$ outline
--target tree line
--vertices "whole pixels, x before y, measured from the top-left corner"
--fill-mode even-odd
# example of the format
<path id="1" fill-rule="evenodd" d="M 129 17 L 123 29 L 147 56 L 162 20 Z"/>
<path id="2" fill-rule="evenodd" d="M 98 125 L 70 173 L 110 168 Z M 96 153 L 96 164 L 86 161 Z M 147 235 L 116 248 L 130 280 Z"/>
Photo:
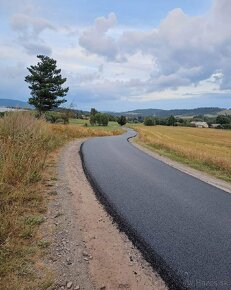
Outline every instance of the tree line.
<path id="1" fill-rule="evenodd" d="M 149 126 L 161 125 L 168 126 L 181 126 L 190 127 L 192 126 L 191 122 L 193 121 L 198 122 L 206 122 L 210 128 L 211 125 L 214 124 L 220 125 L 215 128 L 220 129 L 231 129 L 231 115 L 221 115 L 223 114 L 216 116 L 212 117 L 202 116 L 204 115 L 195 116 L 191 118 L 185 118 L 175 117 L 172 115 L 166 118 L 154 117 L 145 117 L 143 121 L 144 125 Z"/>

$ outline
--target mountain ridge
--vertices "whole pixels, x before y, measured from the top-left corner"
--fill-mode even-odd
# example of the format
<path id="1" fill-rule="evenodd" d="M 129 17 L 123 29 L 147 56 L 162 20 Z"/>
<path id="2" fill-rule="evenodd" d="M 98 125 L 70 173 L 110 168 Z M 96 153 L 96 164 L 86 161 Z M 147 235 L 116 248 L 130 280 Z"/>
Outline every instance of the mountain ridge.
<path id="1" fill-rule="evenodd" d="M 128 117 L 134 118 L 141 117 L 153 116 L 158 117 L 168 117 L 172 115 L 175 116 L 185 116 L 206 115 L 216 115 L 220 113 L 221 112 L 226 110 L 226 108 L 212 107 L 197 107 L 199 108 L 187 109 L 170 109 L 172 110 L 158 109 L 149 108 L 147 109 L 140 109 L 132 110 L 121 112 L 104 112 L 115 116 L 117 116 L 124 115 Z M 25 108 L 31 108 L 31 107 L 27 102 L 13 99 L 0 99 L 0 107 L 4 107 Z M 83 112 L 87 113 L 87 110 Z"/>
<path id="2" fill-rule="evenodd" d="M 160 117 L 168 117 L 172 115 L 175 116 L 185 116 L 206 115 L 216 115 L 220 112 L 224 111 L 225 109 L 226 108 L 212 107 L 198 107 L 200 108 L 188 109 L 174 109 L 170 110 L 158 109 L 151 109 L 153 108 L 145 109 L 137 109 L 132 111 L 118 112 L 120 113 L 114 112 L 110 112 L 111 115 L 115 115 L 116 116 L 120 115 L 124 115 L 128 117 L 145 117 L 149 116 Z"/>
<path id="3" fill-rule="evenodd" d="M 26 102 L 18 100 L 12 99 L 0 99 L 0 107 L 7 107 L 22 108 L 30 108 L 31 106 Z"/>

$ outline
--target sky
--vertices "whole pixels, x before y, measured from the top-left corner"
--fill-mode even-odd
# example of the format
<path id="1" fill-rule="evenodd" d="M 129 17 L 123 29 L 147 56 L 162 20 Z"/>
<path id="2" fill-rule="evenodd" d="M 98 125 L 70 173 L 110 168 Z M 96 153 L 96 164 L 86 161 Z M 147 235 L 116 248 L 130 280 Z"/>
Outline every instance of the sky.
<path id="1" fill-rule="evenodd" d="M 67 78 L 66 85 L 70 87 L 67 97 L 67 105 L 84 110 L 88 110 L 93 107 L 102 111 L 118 111 L 133 110 L 139 108 L 160 108 L 165 109 L 207 107 L 216 107 L 231 108 L 231 0 L 144 0 L 140 1 L 128 0 L 70 0 L 66 1 L 56 0 L 0 0 L 0 98 L 6 98 L 27 101 L 30 96 L 30 91 L 24 79 L 28 72 L 27 67 L 34 65 L 38 62 L 37 55 L 42 54 L 46 55 L 57 60 L 57 65 L 62 71 L 62 76 Z"/>

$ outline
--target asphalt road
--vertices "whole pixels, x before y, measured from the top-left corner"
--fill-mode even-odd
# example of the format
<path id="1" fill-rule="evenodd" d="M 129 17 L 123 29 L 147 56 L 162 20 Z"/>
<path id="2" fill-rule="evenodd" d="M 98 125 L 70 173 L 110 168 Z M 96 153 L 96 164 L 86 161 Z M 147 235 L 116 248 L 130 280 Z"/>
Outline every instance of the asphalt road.
<path id="1" fill-rule="evenodd" d="M 81 150 L 84 167 L 89 179 L 93 185 L 99 198 L 103 201 L 109 211 L 143 252 L 146 257 L 159 272 L 171 288 L 179 289 L 183 288 L 192 289 L 231 289 L 231 194 L 225 192 L 169 166 L 137 149 L 128 142 L 127 138 L 134 136 L 134 131 L 130 130 L 121 136 L 92 138 L 83 144 Z"/>

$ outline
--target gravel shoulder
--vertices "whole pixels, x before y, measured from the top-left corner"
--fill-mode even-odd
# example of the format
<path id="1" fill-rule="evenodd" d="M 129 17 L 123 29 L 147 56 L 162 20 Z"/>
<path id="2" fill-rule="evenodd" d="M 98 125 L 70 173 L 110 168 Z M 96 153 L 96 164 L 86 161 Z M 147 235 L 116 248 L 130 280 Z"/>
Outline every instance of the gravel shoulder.
<path id="1" fill-rule="evenodd" d="M 153 157 L 154 158 L 159 160 L 169 165 L 170 166 L 190 175 L 204 182 L 214 186 L 225 191 L 229 193 L 231 193 L 231 183 L 226 182 L 220 179 L 218 179 L 212 176 L 205 173 L 192 168 L 188 166 L 175 161 L 161 155 L 150 150 L 149 148 L 142 144 L 141 146 L 138 142 L 136 138 L 130 138 L 128 141 L 134 146 L 140 150 Z"/>
<path id="2" fill-rule="evenodd" d="M 83 140 L 78 140 L 70 143 L 64 147 L 60 154 L 57 170 L 57 180 L 54 186 L 54 194 L 51 199 L 48 206 L 49 207 L 44 230 L 49 228 L 47 232 L 51 233 L 47 238 L 51 243 L 48 252 L 46 264 L 54 272 L 53 285 L 48 289 L 84 289 L 88 290 L 95 289 L 107 290 L 126 289 L 141 290 L 139 289 L 152 290 L 167 289 L 164 282 L 142 257 L 140 253 L 132 244 L 124 233 L 120 232 L 101 204 L 97 200 L 95 194 L 86 177 L 83 171 L 81 159 L 79 153 L 80 146 Z"/>

